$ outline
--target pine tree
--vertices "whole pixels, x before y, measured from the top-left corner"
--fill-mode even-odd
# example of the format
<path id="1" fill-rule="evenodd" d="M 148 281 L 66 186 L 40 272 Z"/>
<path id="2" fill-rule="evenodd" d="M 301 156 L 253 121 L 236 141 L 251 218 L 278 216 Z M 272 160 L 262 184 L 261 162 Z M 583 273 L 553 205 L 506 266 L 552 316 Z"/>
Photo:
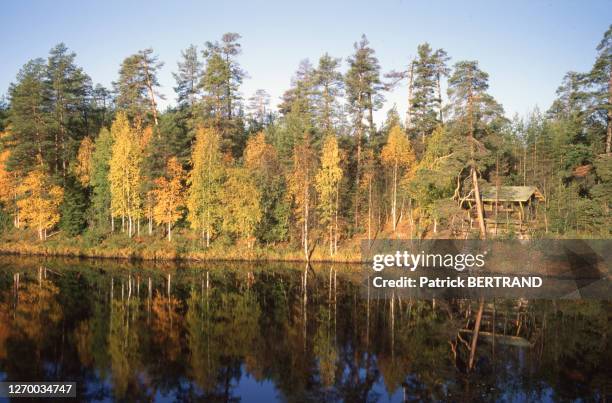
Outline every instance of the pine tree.
<path id="1" fill-rule="evenodd" d="M 445 64 L 448 59 L 444 50 L 440 49 L 433 51 L 428 42 L 418 46 L 418 56 L 414 62 L 412 83 L 411 98 L 409 101 L 410 122 L 407 128 L 416 135 L 420 135 L 424 141 L 426 136 L 430 134 L 441 121 L 440 114 L 441 109 L 440 78 L 448 74 L 448 70 Z"/>
<path id="2" fill-rule="evenodd" d="M 329 247 L 330 255 L 333 256 L 337 251 L 338 227 L 339 195 L 339 184 L 342 178 L 343 173 L 340 164 L 340 154 L 336 137 L 330 133 L 326 138 L 322 149 L 320 167 L 315 179 L 316 183 L 315 185 L 319 195 L 319 221 L 323 226 L 327 227 L 329 239 Z"/>
<path id="3" fill-rule="evenodd" d="M 184 206 L 183 183 L 185 174 L 181 165 L 174 156 L 168 160 L 166 171 L 167 171 L 167 177 L 160 177 L 155 180 L 155 188 L 152 190 L 155 202 L 153 209 L 153 217 L 156 223 L 166 225 L 168 241 L 172 240 L 172 226 L 182 217 L 182 207 Z"/>
<path id="4" fill-rule="evenodd" d="M 382 149 L 381 158 L 384 165 L 391 169 L 392 182 L 391 203 L 391 209 L 393 230 L 396 230 L 397 222 L 397 198 L 399 181 L 405 172 L 411 168 L 416 160 L 410 142 L 400 126 L 396 126 L 391 129 L 387 143 Z"/>
<path id="5" fill-rule="evenodd" d="M 354 44 L 355 54 L 348 58 L 349 68 L 345 78 L 348 101 L 352 108 L 355 114 L 355 120 L 356 130 L 361 131 L 362 121 L 366 112 L 370 133 L 374 134 L 376 130 L 374 124 L 373 112 L 381 106 L 384 99 L 381 93 L 382 85 L 380 79 L 380 68 L 378 60 L 374 54 L 374 50 L 369 46 L 369 42 L 364 34 L 362 36 L 361 41 Z"/>
<path id="6" fill-rule="evenodd" d="M 115 102 L 119 110 L 125 111 L 131 119 L 142 122 L 146 121 L 147 115 L 150 115 L 154 124 L 158 125 L 157 98 L 164 98 L 156 91 L 159 86 L 158 75 L 159 71 L 163 65 L 153 53 L 152 49 L 148 48 L 126 58 L 122 63 L 120 68 L 118 81 L 113 83 L 114 88 L 117 95 Z"/>
<path id="7" fill-rule="evenodd" d="M 461 61 L 455 64 L 453 73 L 449 80 L 448 94 L 450 99 L 450 107 L 452 112 L 453 124 L 457 130 L 466 136 L 470 149 L 470 159 L 469 163 L 474 197 L 476 202 L 481 237 L 486 239 L 486 230 L 483 210 L 478 182 L 478 172 L 477 162 L 480 157 L 487 152 L 486 148 L 483 143 L 486 134 L 491 132 L 487 127 L 503 116 L 503 108 L 486 92 L 488 88 L 488 74 L 480 69 L 477 61 Z"/>
<path id="8" fill-rule="evenodd" d="M 342 95 L 343 83 L 343 76 L 338 70 L 340 66 L 341 59 L 332 57 L 326 53 L 319 60 L 318 68 L 314 72 L 314 81 L 317 88 L 318 95 L 317 106 L 317 115 L 318 127 L 326 136 L 334 132 L 340 109 L 338 102 L 339 97 Z"/>
<path id="9" fill-rule="evenodd" d="M 593 67 L 588 76 L 589 83 L 593 88 L 593 95 L 595 107 L 595 114 L 604 122 L 606 132 L 605 139 L 605 154 L 612 154 L 612 26 L 611 24 L 597 48 L 598 55 Z"/>
<path id="10" fill-rule="evenodd" d="M 361 180 L 361 161 L 362 139 L 365 135 L 363 126 L 364 114 L 368 114 L 367 118 L 370 135 L 374 136 L 376 132 L 374 124 L 373 112 L 381 106 L 384 99 L 381 93 L 383 87 L 380 80 L 380 68 L 379 63 L 365 35 L 362 35 L 361 41 L 354 44 L 355 53 L 348 59 L 349 69 L 345 76 L 346 93 L 348 104 L 353 115 L 356 150 L 356 160 L 354 214 L 355 228 L 359 222 L 359 198 L 357 190 Z"/>
<path id="11" fill-rule="evenodd" d="M 178 62 L 178 72 L 173 74 L 176 84 L 175 91 L 177 95 L 179 106 L 188 106 L 190 109 L 194 107 L 200 91 L 199 86 L 202 73 L 203 63 L 199 60 L 197 46 L 191 45 L 185 50 L 181 52 L 182 60 Z"/>
<path id="12" fill-rule="evenodd" d="M 65 180 L 63 199 L 60 208 L 60 220 L 59 225 L 61 230 L 69 236 L 76 236 L 82 233 L 87 224 L 87 218 L 86 214 L 88 206 L 88 192 L 74 176 L 70 175 Z"/>
<path id="13" fill-rule="evenodd" d="M 9 116 L 9 122 L 11 129 L 3 142 L 10 147 L 11 152 L 7 165 L 7 169 L 20 171 L 26 174 L 38 164 L 37 156 L 41 156 L 43 162 L 54 167 L 53 142 L 49 128 L 50 123 L 47 87 L 45 82 L 46 68 L 43 59 L 34 59 L 24 65 L 17 75 L 17 82 L 10 85 L 9 92 L 10 105 Z"/>
<path id="14" fill-rule="evenodd" d="M 20 213 L 21 221 L 28 227 L 36 229 L 40 240 L 45 240 L 47 237 L 47 230 L 51 229 L 60 221 L 59 207 L 63 196 L 63 192 L 62 188 L 52 183 L 50 178 L 46 173 L 43 167 L 39 164 L 36 168 L 29 173 L 18 187 L 18 193 L 22 196 L 17 202 Z"/>
<path id="15" fill-rule="evenodd" d="M 202 238 L 206 240 L 206 247 L 210 245 L 211 238 L 214 236 L 221 218 L 222 200 L 222 190 L 224 171 L 222 157 L 220 151 L 220 135 L 214 128 L 200 128 L 196 131 L 196 141 L 193 149 L 191 161 L 192 169 L 189 174 L 188 184 L 189 188 L 187 204 L 189 220 L 193 229 L 201 231 Z"/>
<path id="16" fill-rule="evenodd" d="M 46 81 L 49 106 L 50 110 L 49 125 L 49 130 L 54 142 L 54 162 L 53 167 L 54 171 L 66 176 L 69 163 L 81 140 L 88 132 L 87 122 L 80 118 L 88 108 L 88 99 L 91 93 L 92 84 L 90 78 L 75 63 L 76 54 L 68 51 L 67 47 L 62 42 L 50 50 L 46 72 Z"/>

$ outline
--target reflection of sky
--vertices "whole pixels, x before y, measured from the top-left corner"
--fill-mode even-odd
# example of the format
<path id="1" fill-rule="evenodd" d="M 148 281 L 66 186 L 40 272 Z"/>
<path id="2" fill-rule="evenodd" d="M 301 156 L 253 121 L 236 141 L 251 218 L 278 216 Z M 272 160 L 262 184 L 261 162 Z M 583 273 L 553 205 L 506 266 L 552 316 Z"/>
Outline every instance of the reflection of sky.
<path id="1" fill-rule="evenodd" d="M 240 397 L 242 402 L 272 402 L 280 400 L 277 391 L 273 382 L 268 380 L 258 381 L 248 373 L 243 364 L 242 371 L 243 374 L 234 390 L 234 396 Z"/>

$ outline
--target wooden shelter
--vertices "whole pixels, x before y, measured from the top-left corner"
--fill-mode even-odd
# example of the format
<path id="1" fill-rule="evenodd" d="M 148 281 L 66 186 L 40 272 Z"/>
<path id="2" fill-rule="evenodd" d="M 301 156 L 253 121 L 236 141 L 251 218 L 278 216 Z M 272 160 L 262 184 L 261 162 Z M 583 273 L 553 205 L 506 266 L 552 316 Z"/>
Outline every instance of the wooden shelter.
<path id="1" fill-rule="evenodd" d="M 487 224 L 488 230 L 496 232 L 499 228 L 508 230 L 512 228 L 521 232 L 528 228 L 532 228 L 536 226 L 538 215 L 537 209 L 539 201 L 544 203 L 545 199 L 541 192 L 534 186 L 491 186 L 481 190 L 481 198 L 483 206 L 485 222 Z M 476 211 L 475 200 L 472 198 L 469 202 L 469 207 L 472 212 L 472 216 L 476 217 Z"/>

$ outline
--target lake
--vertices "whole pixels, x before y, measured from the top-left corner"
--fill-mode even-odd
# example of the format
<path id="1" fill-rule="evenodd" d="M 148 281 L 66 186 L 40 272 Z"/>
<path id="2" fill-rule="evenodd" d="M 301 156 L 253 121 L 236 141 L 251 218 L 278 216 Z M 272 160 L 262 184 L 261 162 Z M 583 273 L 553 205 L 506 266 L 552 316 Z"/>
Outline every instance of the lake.
<path id="1" fill-rule="evenodd" d="M 226 263 L 174 264 L 0 256 L 0 381 L 76 381 L 80 401 L 164 401 L 249 402 L 394 401 L 601 401 L 612 394 L 611 301 L 592 300 L 450 300 L 421 300 L 401 297 L 383 298 L 374 292 L 364 293 L 362 266 L 316 264 L 306 270 L 303 264 L 277 263 Z M 475 322 L 480 315 L 479 335 L 473 344 Z"/>

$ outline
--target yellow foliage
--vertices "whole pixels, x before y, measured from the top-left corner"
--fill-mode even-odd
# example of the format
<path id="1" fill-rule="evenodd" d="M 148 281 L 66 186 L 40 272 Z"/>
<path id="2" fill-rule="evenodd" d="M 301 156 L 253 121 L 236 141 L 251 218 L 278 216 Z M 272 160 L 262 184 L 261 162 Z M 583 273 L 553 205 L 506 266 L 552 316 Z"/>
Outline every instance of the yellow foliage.
<path id="1" fill-rule="evenodd" d="M 224 166 L 220 150 L 220 135 L 216 129 L 199 127 L 196 133 L 196 141 L 191 156 L 192 169 L 188 177 L 189 189 L 187 204 L 189 213 L 188 218 L 193 228 L 201 231 L 206 240 L 208 245 L 214 233 L 216 224 L 220 219 L 222 183 Z"/>
<path id="2" fill-rule="evenodd" d="M 10 152 L 7 148 L 0 153 L 0 201 L 7 203 L 9 203 L 14 200 L 16 188 L 16 180 L 15 173 L 11 172 L 6 169 L 6 163 L 10 155 Z"/>
<path id="3" fill-rule="evenodd" d="M 46 231 L 54 227 L 60 220 L 59 207 L 63 197 L 63 189 L 51 183 L 50 179 L 43 169 L 39 167 L 29 173 L 24 180 L 18 187 L 18 193 L 23 196 L 17 201 L 17 205 L 20 211 L 22 221 L 29 227 L 36 228 L 40 239 L 42 240 L 46 238 Z"/>
<path id="4" fill-rule="evenodd" d="M 77 155 L 76 163 L 74 167 L 74 171 L 75 175 L 80 182 L 84 186 L 89 186 L 92 170 L 92 157 L 94 150 L 94 144 L 90 137 L 88 136 L 81 141 Z"/>
<path id="5" fill-rule="evenodd" d="M 386 144 L 382 150 L 381 156 L 384 164 L 395 169 L 402 168 L 409 168 L 415 161 L 415 156 L 412 147 L 408 138 L 399 125 L 395 125 L 391 130 Z"/>
<path id="6" fill-rule="evenodd" d="M 311 203 L 311 190 L 315 173 L 315 156 L 310 145 L 310 139 L 308 133 L 305 133 L 303 139 L 294 147 L 293 160 L 293 168 L 288 177 L 288 196 L 290 196 L 295 206 L 295 211 L 299 222 L 303 223 L 307 220 Z"/>
<path id="7" fill-rule="evenodd" d="M 111 211 L 114 217 L 127 217 L 130 225 L 128 233 L 132 234 L 133 220 L 141 216 L 141 199 L 140 188 L 142 179 L 141 174 L 142 151 L 140 147 L 140 142 L 136 130 L 132 129 L 125 113 L 119 112 L 111 128 L 111 135 L 113 139 L 112 153 L 109 165 L 109 179 L 111 191 Z"/>
<path id="8" fill-rule="evenodd" d="M 261 221 L 262 215 L 260 203 L 261 194 L 257 187 L 253 177 L 247 169 L 243 168 L 234 168 L 229 171 L 228 179 L 225 184 L 224 191 L 224 198 L 225 212 L 224 227 L 228 230 L 236 233 L 244 238 L 248 241 L 251 247 L 254 239 L 254 234 L 257 224 Z"/>
<path id="9" fill-rule="evenodd" d="M 176 157 L 171 157 L 167 164 L 167 177 L 160 177 L 155 180 L 155 187 L 152 192 L 155 202 L 153 209 L 153 218 L 157 224 L 166 224 L 168 228 L 168 239 L 171 240 L 171 230 L 172 226 L 181 216 L 181 208 L 184 204 L 183 189 L 184 172 L 182 167 Z"/>
<path id="10" fill-rule="evenodd" d="M 244 154 L 244 166 L 250 170 L 260 172 L 264 174 L 273 174 L 278 169 L 277 154 L 275 148 L 265 141 L 265 136 L 263 131 L 248 139 Z"/>
<path id="11" fill-rule="evenodd" d="M 321 159 L 321 166 L 317 174 L 315 186 L 319 194 L 319 198 L 320 220 L 322 224 L 327 225 L 329 234 L 330 250 L 332 250 L 333 238 L 334 218 L 337 217 L 338 207 L 338 187 L 343 173 L 340 164 L 340 156 L 337 139 L 334 135 L 328 135 L 323 145 Z"/>

